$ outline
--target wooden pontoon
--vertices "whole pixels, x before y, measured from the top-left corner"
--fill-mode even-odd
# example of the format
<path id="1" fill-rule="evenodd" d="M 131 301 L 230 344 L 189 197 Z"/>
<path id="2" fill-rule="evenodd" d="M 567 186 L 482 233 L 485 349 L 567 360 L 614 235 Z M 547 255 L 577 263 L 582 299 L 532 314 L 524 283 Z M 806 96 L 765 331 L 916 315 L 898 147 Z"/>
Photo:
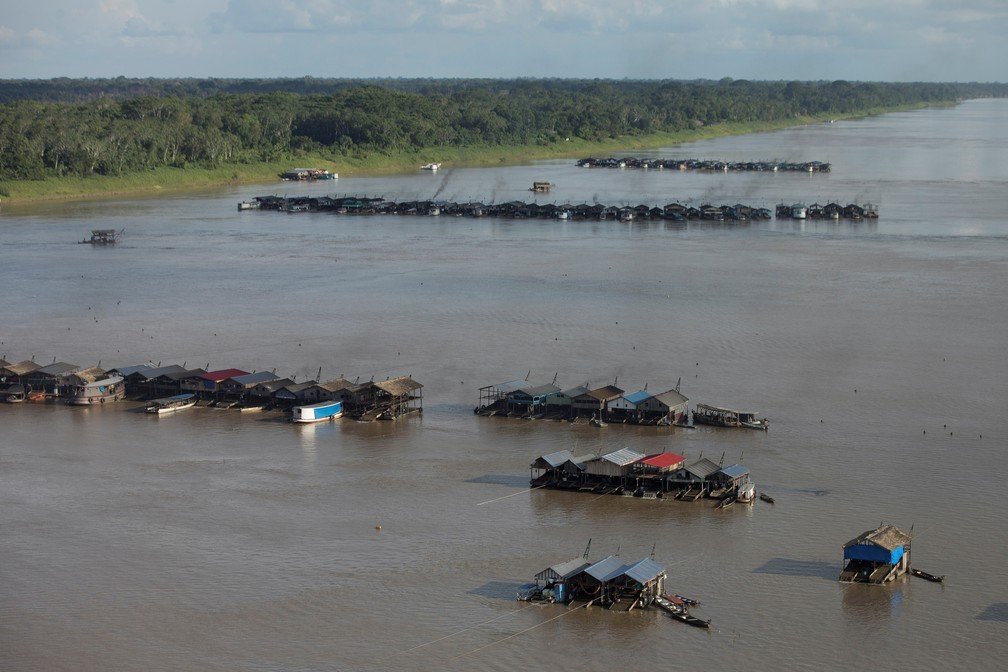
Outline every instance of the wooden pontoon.
<path id="1" fill-rule="evenodd" d="M 91 231 L 91 237 L 80 241 L 80 244 L 89 244 L 103 246 L 116 244 L 124 233 L 124 229 L 119 230 L 111 229 L 97 229 Z"/>

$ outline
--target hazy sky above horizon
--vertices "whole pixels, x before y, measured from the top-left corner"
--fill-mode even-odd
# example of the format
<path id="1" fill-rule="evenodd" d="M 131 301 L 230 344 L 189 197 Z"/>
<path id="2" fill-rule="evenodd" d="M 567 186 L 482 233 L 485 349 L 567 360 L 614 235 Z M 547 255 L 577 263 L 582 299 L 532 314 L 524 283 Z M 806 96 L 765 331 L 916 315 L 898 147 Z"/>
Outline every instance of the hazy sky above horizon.
<path id="1" fill-rule="evenodd" d="M 1008 0 L 371 0 L 44 0 L 35 3 L 0 0 L 0 78 L 147 76 L 162 77 L 448 77 L 711 78 L 920 81 L 1008 81 Z"/>

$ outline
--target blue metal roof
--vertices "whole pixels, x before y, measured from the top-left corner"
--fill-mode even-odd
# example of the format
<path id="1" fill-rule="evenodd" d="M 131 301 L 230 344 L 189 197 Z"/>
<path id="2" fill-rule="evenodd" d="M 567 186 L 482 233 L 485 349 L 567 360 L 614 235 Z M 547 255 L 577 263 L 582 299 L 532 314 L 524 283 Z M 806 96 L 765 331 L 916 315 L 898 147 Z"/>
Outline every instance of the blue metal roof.
<path id="1" fill-rule="evenodd" d="M 634 404 L 638 404 L 645 400 L 651 396 L 648 392 L 644 390 L 639 391 L 624 395 L 624 399 L 629 402 Z"/>
<path id="2" fill-rule="evenodd" d="M 618 556 L 608 556 L 608 557 L 592 565 L 585 570 L 586 573 L 602 583 L 609 580 L 610 576 L 617 576 L 621 574 L 625 567 Z"/>
<path id="3" fill-rule="evenodd" d="M 733 464 L 720 470 L 721 472 L 730 478 L 739 478 L 749 474 L 749 470 L 740 464 Z"/>
<path id="4" fill-rule="evenodd" d="M 643 585 L 654 579 L 664 572 L 664 567 L 648 557 L 636 563 L 624 572 L 626 576 Z"/>

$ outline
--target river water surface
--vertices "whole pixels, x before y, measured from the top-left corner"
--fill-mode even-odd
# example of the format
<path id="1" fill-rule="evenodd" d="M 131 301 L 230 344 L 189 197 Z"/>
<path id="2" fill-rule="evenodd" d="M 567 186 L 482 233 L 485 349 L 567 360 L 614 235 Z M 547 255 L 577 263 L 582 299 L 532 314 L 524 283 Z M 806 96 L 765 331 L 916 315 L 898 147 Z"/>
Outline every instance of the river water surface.
<path id="1" fill-rule="evenodd" d="M 7 670 L 294 670 L 805 669 L 1001 669 L 1008 654 L 1006 415 L 1008 411 L 1008 101 L 987 101 L 710 141 L 651 153 L 657 156 L 831 161 L 832 174 L 716 174 L 578 169 L 569 161 L 298 185 L 278 184 L 154 198 L 6 207 L 0 214 L 0 357 L 111 366 L 152 361 L 275 370 L 285 375 L 366 378 L 410 374 L 424 384 L 424 417 L 369 425 L 346 420 L 308 428 L 206 408 L 154 419 L 129 404 L 97 409 L 28 404 L 0 406 L 0 668 Z M 533 179 L 559 185 L 544 201 L 605 203 L 854 201 L 880 204 L 878 223 L 767 223 L 731 226 L 371 217 L 236 211 L 236 202 L 258 194 L 328 192 L 496 201 L 528 198 Z M 667 389 L 678 382 L 691 401 L 755 408 L 771 420 L 771 432 L 587 426 L 474 417 L 478 386 L 526 376 L 535 380 Z M 689 504 L 527 489 L 529 461 L 543 453 L 608 451 L 623 447 L 743 461 L 775 503 L 715 512 L 708 502 Z M 594 559 L 618 550 L 627 561 L 651 554 L 668 568 L 668 589 L 703 600 L 696 613 L 714 621 L 709 635 L 651 611 L 624 613 L 518 605 L 514 591 L 544 567 L 580 554 L 590 537 Z M 842 543 L 884 520 L 914 530 L 913 563 L 949 578 L 944 587 L 908 578 L 884 587 L 839 585 Z M 126 229 L 115 249 L 75 244 L 90 228 Z"/>

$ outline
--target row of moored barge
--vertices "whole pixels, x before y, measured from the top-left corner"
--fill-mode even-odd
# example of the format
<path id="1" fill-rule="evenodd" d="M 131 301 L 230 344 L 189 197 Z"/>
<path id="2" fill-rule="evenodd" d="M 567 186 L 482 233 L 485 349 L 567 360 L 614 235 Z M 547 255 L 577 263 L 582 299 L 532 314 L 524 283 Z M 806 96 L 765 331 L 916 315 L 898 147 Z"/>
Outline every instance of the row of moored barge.
<path id="1" fill-rule="evenodd" d="M 695 501 L 705 498 L 718 500 L 719 508 L 726 508 L 735 503 L 752 503 L 756 497 L 755 487 L 750 478 L 749 469 L 740 464 L 724 465 L 703 457 L 689 461 L 685 456 L 670 452 L 644 455 L 626 447 L 604 454 L 590 454 L 575 456 L 568 449 L 537 457 L 530 465 L 530 486 L 592 493 L 642 497 L 646 499 L 676 499 L 684 501 Z"/>
<path id="2" fill-rule="evenodd" d="M 571 608 L 602 607 L 612 611 L 625 612 L 654 606 L 665 611 L 678 620 L 697 627 L 710 628 L 710 621 L 691 616 L 689 609 L 698 605 L 700 601 L 666 593 L 667 571 L 650 556 L 634 561 L 626 562 L 618 555 L 611 555 L 594 562 L 588 560 L 591 542 L 583 555 L 551 566 L 534 575 L 534 582 L 516 595 L 519 601 L 566 605 Z"/>
<path id="3" fill-rule="evenodd" d="M 189 369 L 182 365 L 155 366 L 150 364 L 131 365 L 105 370 L 98 366 L 84 367 L 64 362 L 55 362 L 46 366 L 27 360 L 12 364 L 0 358 L 0 399 L 12 403 L 51 399 L 74 405 L 107 405 L 127 399 L 148 401 L 146 408 L 152 414 L 170 413 L 199 404 L 239 410 L 276 410 L 288 412 L 296 422 L 317 422 L 345 415 L 361 420 L 395 419 L 404 415 L 422 412 L 422 385 L 407 375 L 379 381 L 351 381 L 341 378 L 327 381 L 311 380 L 299 382 L 271 371 L 249 371 L 233 368 L 209 370 L 202 368 Z"/>
<path id="4" fill-rule="evenodd" d="M 584 385 L 563 389 L 554 382 L 540 383 L 520 379 L 479 387 L 479 399 L 474 411 L 477 415 L 574 421 L 587 420 L 600 428 L 611 423 L 668 426 L 689 426 L 697 424 L 767 430 L 769 422 L 753 411 L 742 411 L 703 404 L 696 405 L 691 416 L 687 398 L 677 387 L 660 392 L 649 392 L 646 388 L 629 393 L 613 384 L 591 387 Z"/>
<path id="5" fill-rule="evenodd" d="M 736 222 L 765 221 L 773 219 L 774 213 L 771 209 L 739 203 L 715 205 L 707 203 L 698 206 L 675 202 L 659 205 L 644 204 L 619 206 L 599 204 L 565 204 L 515 201 L 502 203 L 458 202 L 440 200 L 392 201 L 381 197 L 335 196 L 260 196 L 239 204 L 239 210 L 266 210 L 290 213 L 313 212 L 325 212 L 337 214 L 359 215 L 451 216 L 472 218 L 491 217 L 514 219 L 570 220 L 577 221 L 671 221 Z M 871 205 L 861 206 L 852 204 L 840 207 L 841 217 L 854 218 L 842 213 L 860 211 L 858 218 L 877 217 L 877 208 Z M 792 206 L 788 206 L 787 214 L 778 206 L 778 218 L 792 219 Z"/>
<path id="6" fill-rule="evenodd" d="M 684 171 L 757 172 L 791 172 L 824 173 L 831 172 L 831 163 L 819 161 L 797 162 L 765 161 L 746 161 L 742 162 L 702 159 L 678 159 L 623 157 L 593 158 L 589 157 L 578 160 L 575 165 L 586 168 L 608 168 L 665 169 Z"/>
<path id="7" fill-rule="evenodd" d="M 837 220 L 842 219 L 856 221 L 878 218 L 878 207 L 874 204 L 869 203 L 862 205 L 852 203 L 844 205 L 835 202 L 831 202 L 825 205 L 818 204 L 806 205 L 804 203 L 780 204 L 776 206 L 775 217 L 780 220 L 784 219 L 803 220 L 807 219 L 820 220 Z"/>

